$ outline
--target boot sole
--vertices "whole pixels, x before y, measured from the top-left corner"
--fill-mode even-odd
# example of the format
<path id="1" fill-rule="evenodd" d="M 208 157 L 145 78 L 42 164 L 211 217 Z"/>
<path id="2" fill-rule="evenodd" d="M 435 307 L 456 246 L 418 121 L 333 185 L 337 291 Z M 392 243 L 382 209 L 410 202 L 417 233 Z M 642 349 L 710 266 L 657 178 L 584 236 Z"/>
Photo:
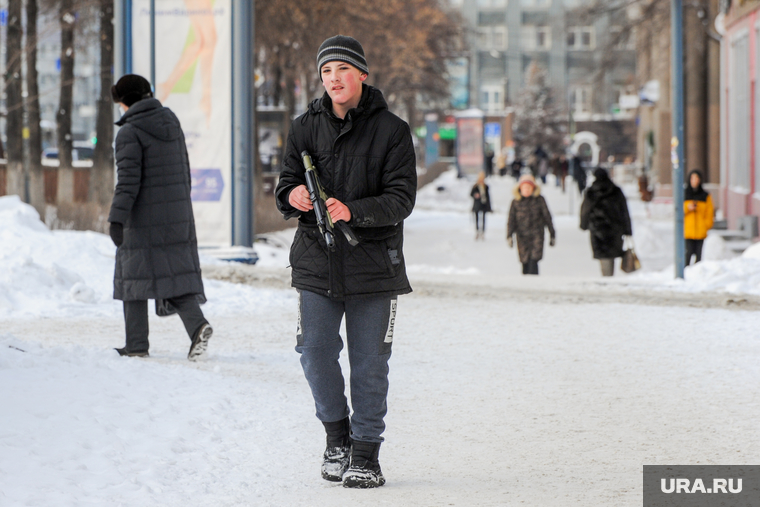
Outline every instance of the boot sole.
<path id="1" fill-rule="evenodd" d="M 196 342 L 192 344 L 188 354 L 188 359 L 191 361 L 195 361 L 204 354 L 207 348 L 209 340 L 213 333 L 213 328 L 206 323 L 200 332 Z"/>
<path id="2" fill-rule="evenodd" d="M 380 487 L 385 484 L 385 479 L 381 476 L 376 478 L 370 477 L 364 474 L 347 474 L 343 477 L 343 487 L 348 488 L 367 489 Z"/>

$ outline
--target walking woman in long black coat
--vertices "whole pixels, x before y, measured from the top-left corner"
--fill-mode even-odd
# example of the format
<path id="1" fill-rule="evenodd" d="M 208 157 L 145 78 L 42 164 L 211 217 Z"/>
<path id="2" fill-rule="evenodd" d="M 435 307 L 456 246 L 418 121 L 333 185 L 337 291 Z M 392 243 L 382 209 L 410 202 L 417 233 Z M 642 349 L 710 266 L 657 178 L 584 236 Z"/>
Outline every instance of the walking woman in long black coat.
<path id="1" fill-rule="evenodd" d="M 115 349 L 123 356 L 149 356 L 148 299 L 155 299 L 158 314 L 178 313 L 191 340 L 188 359 L 194 360 L 204 353 L 213 331 L 199 307 L 205 298 L 200 266 L 191 196 L 190 167 L 184 135 L 177 116 L 152 96 L 150 85 L 146 79 L 137 75 L 129 74 L 122 77 L 112 88 L 112 98 L 126 111 L 117 124 L 121 127 L 114 142 L 118 179 L 109 216 L 110 234 L 117 248 L 114 281 L 114 298 L 123 301 L 126 331 L 126 346 Z"/>
<path id="2" fill-rule="evenodd" d="M 603 168 L 598 168 L 594 171 L 595 181 L 586 191 L 584 200 L 581 207 L 580 228 L 591 232 L 590 237 L 594 258 L 599 259 L 603 276 L 614 276 L 614 259 L 623 256 L 624 236 L 632 236 L 632 227 L 626 199 L 621 189 L 614 184 L 609 177 L 607 170 Z"/>

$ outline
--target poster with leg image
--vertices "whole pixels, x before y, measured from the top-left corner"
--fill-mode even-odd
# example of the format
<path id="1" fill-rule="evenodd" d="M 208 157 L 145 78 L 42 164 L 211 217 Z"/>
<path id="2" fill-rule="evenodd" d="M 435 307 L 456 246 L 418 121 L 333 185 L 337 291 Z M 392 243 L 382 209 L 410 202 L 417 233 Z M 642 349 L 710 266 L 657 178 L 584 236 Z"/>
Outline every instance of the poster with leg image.
<path id="1" fill-rule="evenodd" d="M 231 0 L 155 0 L 155 65 L 156 83 L 152 83 L 155 89 L 155 97 L 176 114 L 184 130 L 190 163 L 192 180 L 192 198 L 199 246 L 230 246 L 232 237 L 231 172 L 232 161 L 231 144 L 231 89 L 232 85 L 231 52 Z M 132 46 L 133 72 L 149 78 L 151 74 L 150 0 L 132 0 Z"/>

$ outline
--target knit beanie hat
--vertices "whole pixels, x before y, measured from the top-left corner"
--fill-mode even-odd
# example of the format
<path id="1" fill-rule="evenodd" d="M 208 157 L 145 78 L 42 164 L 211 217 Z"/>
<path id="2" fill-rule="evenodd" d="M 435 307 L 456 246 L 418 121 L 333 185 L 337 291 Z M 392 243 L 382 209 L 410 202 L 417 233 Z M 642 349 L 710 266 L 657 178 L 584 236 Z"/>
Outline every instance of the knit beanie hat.
<path id="1" fill-rule="evenodd" d="M 144 77 L 134 74 L 128 74 L 121 77 L 116 84 L 111 87 L 111 92 L 112 98 L 115 103 L 122 103 L 129 107 L 140 100 L 153 97 L 150 84 Z"/>
<path id="2" fill-rule="evenodd" d="M 517 185 L 518 187 L 525 183 L 529 183 L 533 186 L 536 187 L 536 183 L 535 179 L 532 174 L 522 174 L 519 179 Z"/>
<path id="3" fill-rule="evenodd" d="M 325 40 L 321 45 L 318 51 L 317 62 L 318 71 L 321 75 L 321 69 L 324 64 L 331 61 L 340 61 L 345 62 L 355 67 L 364 73 L 369 73 L 367 63 L 363 49 L 360 43 L 355 39 L 351 37 L 342 35 L 337 35 Z"/>

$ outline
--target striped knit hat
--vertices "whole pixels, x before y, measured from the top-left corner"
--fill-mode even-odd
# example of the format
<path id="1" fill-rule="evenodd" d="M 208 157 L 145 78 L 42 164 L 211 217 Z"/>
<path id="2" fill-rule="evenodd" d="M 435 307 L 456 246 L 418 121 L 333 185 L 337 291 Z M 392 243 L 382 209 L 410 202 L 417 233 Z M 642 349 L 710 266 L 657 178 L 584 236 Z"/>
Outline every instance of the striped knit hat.
<path id="1" fill-rule="evenodd" d="M 317 63 L 318 71 L 321 75 L 321 69 L 324 64 L 331 61 L 340 61 L 345 62 L 355 67 L 364 73 L 369 73 L 367 64 L 362 46 L 357 40 L 351 37 L 342 35 L 337 35 L 327 39 L 320 46 L 317 57 Z"/>

